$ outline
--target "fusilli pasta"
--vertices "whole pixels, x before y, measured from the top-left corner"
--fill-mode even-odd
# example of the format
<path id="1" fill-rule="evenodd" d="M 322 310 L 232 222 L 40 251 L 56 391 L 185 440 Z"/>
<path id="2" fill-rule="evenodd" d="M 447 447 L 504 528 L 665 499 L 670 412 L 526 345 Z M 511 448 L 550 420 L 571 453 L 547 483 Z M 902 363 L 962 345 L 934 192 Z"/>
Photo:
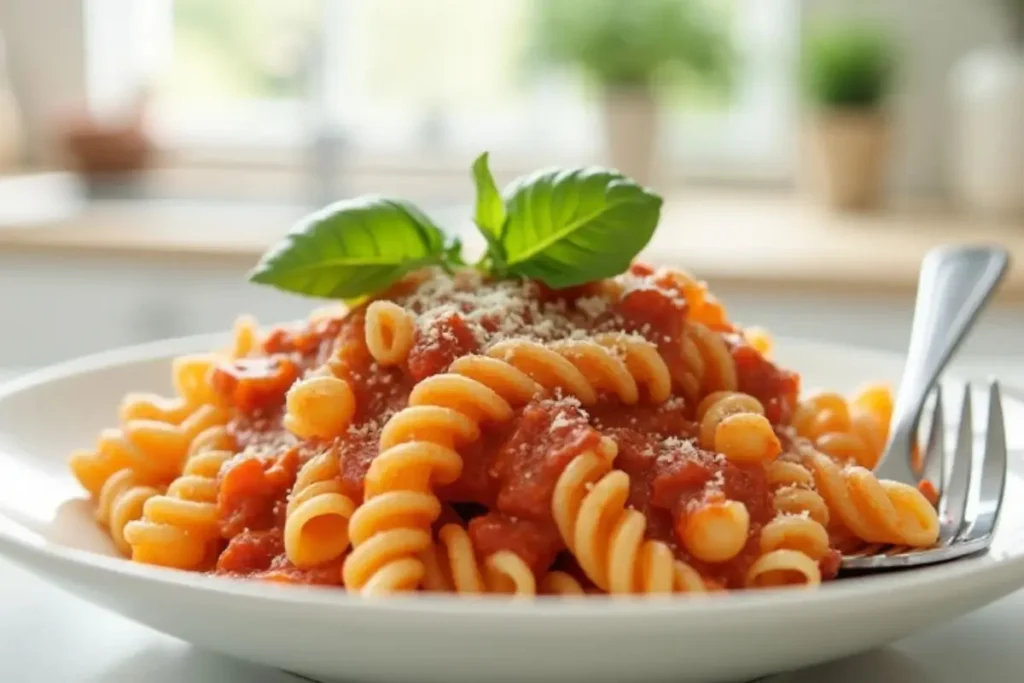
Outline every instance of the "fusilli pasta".
<path id="1" fill-rule="evenodd" d="M 133 559 L 139 562 L 182 569 L 196 569 L 211 561 L 211 548 L 219 537 L 217 498 L 217 476 L 223 464 L 233 456 L 232 450 L 208 450 L 198 447 L 189 458 L 181 475 L 172 482 L 164 495 L 151 496 L 143 505 L 141 519 L 134 520 L 125 525 L 124 536 L 130 546 Z M 219 438 L 220 428 L 212 427 L 208 436 L 196 438 L 202 444 L 212 444 Z"/>
<path id="2" fill-rule="evenodd" d="M 414 321 L 407 311 L 390 301 L 381 300 L 370 303 L 366 310 L 365 341 L 371 355 L 381 366 L 392 366 L 404 363 L 413 343 L 415 328 Z"/>
<path id="3" fill-rule="evenodd" d="M 332 439 L 344 435 L 355 413 L 356 408 L 355 397 L 349 384 L 344 380 L 331 375 L 313 377 L 296 382 L 287 393 L 286 402 L 286 413 L 283 424 L 286 429 L 297 436 L 308 439 Z"/>
<path id="4" fill-rule="evenodd" d="M 702 400 L 696 412 L 700 427 L 699 439 L 702 447 L 721 453 L 729 460 L 750 463 L 754 462 L 767 463 L 775 459 L 781 451 L 781 444 L 770 423 L 765 417 L 763 407 L 758 400 L 746 394 L 726 391 L 718 391 L 710 394 Z"/>
<path id="5" fill-rule="evenodd" d="M 684 363 L 675 370 L 673 377 L 686 398 L 695 403 L 708 394 L 719 391 L 736 391 L 738 387 L 737 369 L 722 336 L 700 323 L 691 323 L 686 326 L 684 335 L 680 341 Z"/>
<path id="6" fill-rule="evenodd" d="M 870 469 L 876 465 L 885 447 L 892 410 L 891 392 L 885 387 L 868 387 L 849 402 L 837 393 L 820 393 L 801 401 L 793 417 L 793 425 L 799 435 L 811 441 L 818 450 L 842 462 L 851 461 Z"/>
<path id="7" fill-rule="evenodd" d="M 439 530 L 437 542 L 426 549 L 422 557 L 425 568 L 423 587 L 426 591 L 455 592 L 462 594 L 504 593 L 522 597 L 531 597 L 537 593 L 536 579 L 529 567 L 516 555 L 505 550 L 495 553 L 481 561 L 468 533 L 458 524 L 446 524 Z"/>
<path id="8" fill-rule="evenodd" d="M 658 541 L 644 540 L 646 521 L 641 513 L 625 508 L 629 487 L 629 478 L 625 473 L 611 468 L 616 454 L 615 444 L 605 438 L 597 451 L 583 453 L 573 460 L 558 479 L 552 504 L 552 512 L 563 540 L 576 557 L 582 569 L 596 586 L 610 593 L 643 593 L 704 592 L 704 581 L 692 567 L 674 557 L 667 545 Z"/>
<path id="9" fill-rule="evenodd" d="M 878 479 L 870 472 L 886 445 L 893 398 L 887 386 L 869 386 L 850 397 L 824 392 L 799 399 L 800 377 L 766 358 L 773 346 L 767 331 L 735 325 L 705 284 L 683 272 L 637 264 L 618 277 L 556 291 L 529 280 L 492 280 L 469 268 L 450 275 L 428 267 L 360 303 L 317 312 L 306 321 L 261 331 L 251 317 L 238 318 L 230 344 L 216 353 L 183 356 L 172 364 L 173 398 L 134 392 L 121 401 L 116 428 L 101 431 L 94 448 L 72 453 L 70 469 L 95 503 L 96 515 L 119 550 L 141 563 L 284 582 L 331 585 L 367 595 L 418 590 L 468 595 L 494 593 L 516 597 L 691 593 L 784 586 L 815 586 L 836 576 L 841 551 L 863 552 L 881 545 L 925 547 L 935 542 L 940 524 L 934 506 L 914 487 Z"/>
<path id="10" fill-rule="evenodd" d="M 903 483 L 878 479 L 868 470 L 855 464 L 841 467 L 826 455 L 811 450 L 805 456 L 805 462 L 814 476 L 816 487 L 832 512 L 834 520 L 861 540 L 871 543 L 926 547 L 935 543 L 939 533 L 939 521 L 931 504 L 917 488 Z"/>
<path id="11" fill-rule="evenodd" d="M 128 468 L 116 472 L 107 479 L 100 490 L 96 503 L 96 516 L 98 521 L 107 528 L 115 545 L 119 551 L 125 554 L 131 554 L 131 547 L 124 534 L 126 525 L 142 517 L 144 505 L 148 500 L 161 494 L 160 490 L 154 487 L 140 484 L 134 472 Z"/>
<path id="12" fill-rule="evenodd" d="M 296 567 L 303 568 L 313 567 L 341 557 L 349 547 L 348 523 L 355 509 L 355 503 L 344 493 L 339 475 L 337 454 L 332 450 L 311 458 L 299 471 L 288 502 L 284 530 L 284 547 L 288 558 Z"/>

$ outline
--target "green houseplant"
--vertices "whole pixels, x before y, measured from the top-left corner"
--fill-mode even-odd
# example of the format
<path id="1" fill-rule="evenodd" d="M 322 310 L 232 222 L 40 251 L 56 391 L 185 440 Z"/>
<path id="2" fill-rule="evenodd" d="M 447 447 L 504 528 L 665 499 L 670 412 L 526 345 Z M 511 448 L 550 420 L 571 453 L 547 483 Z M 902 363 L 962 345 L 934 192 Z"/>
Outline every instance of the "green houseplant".
<path id="1" fill-rule="evenodd" d="M 888 156 L 890 122 L 884 109 L 896 72 L 896 53 L 888 35 L 877 27 L 868 24 L 846 23 L 817 28 L 806 38 L 802 64 L 804 89 L 811 105 L 809 136 L 812 176 L 830 205 L 840 210 L 860 210 L 874 208 L 880 202 Z"/>
<path id="2" fill-rule="evenodd" d="M 673 79 L 721 91 L 728 90 L 734 61 L 727 16 L 721 11 L 721 5 L 697 0 L 540 0 L 536 2 L 535 55 L 545 61 L 578 68 L 598 87 L 602 100 L 606 139 L 611 165 L 646 184 L 651 178 L 658 123 L 658 93 L 660 84 Z"/>

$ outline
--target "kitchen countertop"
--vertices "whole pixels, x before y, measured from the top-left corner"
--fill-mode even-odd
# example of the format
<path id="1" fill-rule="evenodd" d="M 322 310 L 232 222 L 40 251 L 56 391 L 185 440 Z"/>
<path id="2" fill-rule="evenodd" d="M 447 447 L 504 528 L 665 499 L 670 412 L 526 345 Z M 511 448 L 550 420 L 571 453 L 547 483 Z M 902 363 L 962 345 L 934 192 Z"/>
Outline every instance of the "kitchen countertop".
<path id="1" fill-rule="evenodd" d="M 970 219 L 932 206 L 910 206 L 869 215 L 836 215 L 825 212 L 794 194 L 780 192 L 694 189 L 668 195 L 663 212 L 662 226 L 642 256 L 652 261 L 680 263 L 702 277 L 726 285 L 913 295 L 920 261 L 928 249 L 942 243 L 985 242 L 1003 244 L 1015 258 L 1024 256 L 1024 221 Z M 16 210 L 0 211 L 0 253 L 37 252 L 145 258 L 215 260 L 239 266 L 251 264 L 306 211 L 297 205 L 211 202 L 112 200 L 85 202 L 65 187 L 57 189 L 41 215 L 31 217 L 23 197 Z M 1024 302 L 1024 271 L 1013 268 L 1000 294 L 1001 301 Z M 469 250 L 481 247 L 470 226 L 465 225 Z M 449 206 L 446 212 L 469 217 L 469 210 Z"/>

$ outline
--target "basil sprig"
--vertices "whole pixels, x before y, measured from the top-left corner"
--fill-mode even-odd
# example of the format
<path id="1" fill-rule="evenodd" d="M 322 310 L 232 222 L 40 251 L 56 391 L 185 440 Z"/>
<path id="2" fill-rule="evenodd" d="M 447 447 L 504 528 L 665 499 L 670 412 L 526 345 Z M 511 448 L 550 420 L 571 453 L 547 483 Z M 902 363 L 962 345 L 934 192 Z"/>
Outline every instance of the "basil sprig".
<path id="1" fill-rule="evenodd" d="M 496 277 L 529 277 L 557 289 L 620 274 L 651 238 L 659 220 L 662 198 L 617 172 L 602 168 L 547 169 L 519 178 L 500 193 L 489 168 L 486 152 L 473 163 L 472 176 L 476 186 L 475 223 L 488 247 L 476 267 Z M 337 202 L 301 220 L 283 240 L 269 250 L 249 276 L 251 281 L 310 296 L 352 300 L 382 292 L 408 272 L 432 264 L 449 269 L 464 265 L 458 240 L 449 238 L 420 210 L 407 201 L 371 196 Z"/>
<path id="2" fill-rule="evenodd" d="M 479 266 L 485 270 L 489 270 L 500 277 L 506 273 L 505 250 L 502 241 L 506 221 L 508 217 L 505 206 L 488 165 L 488 154 L 485 152 L 478 157 L 472 167 L 472 174 L 476 189 L 476 203 L 474 219 L 476 226 L 487 242 L 487 251 Z"/>

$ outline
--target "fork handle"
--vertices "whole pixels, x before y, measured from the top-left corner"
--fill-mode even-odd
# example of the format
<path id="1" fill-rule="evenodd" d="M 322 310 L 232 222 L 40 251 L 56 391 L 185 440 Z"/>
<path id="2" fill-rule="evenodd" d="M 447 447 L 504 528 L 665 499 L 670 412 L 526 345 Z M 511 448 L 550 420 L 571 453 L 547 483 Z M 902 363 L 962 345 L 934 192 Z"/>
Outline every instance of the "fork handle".
<path id="1" fill-rule="evenodd" d="M 926 256 L 922 264 L 906 365 L 895 403 L 891 433 L 886 453 L 910 453 L 909 446 L 916 435 L 925 400 L 942 372 L 1002 280 L 1009 265 L 1009 256 L 1005 249 L 995 246 L 945 246 L 933 249 Z M 907 471 L 906 464 L 892 462 L 893 458 L 886 457 L 878 466 L 879 474 L 886 476 L 885 470 Z M 907 481 L 904 476 L 891 477 Z M 914 473 L 916 481 L 920 473 Z"/>

